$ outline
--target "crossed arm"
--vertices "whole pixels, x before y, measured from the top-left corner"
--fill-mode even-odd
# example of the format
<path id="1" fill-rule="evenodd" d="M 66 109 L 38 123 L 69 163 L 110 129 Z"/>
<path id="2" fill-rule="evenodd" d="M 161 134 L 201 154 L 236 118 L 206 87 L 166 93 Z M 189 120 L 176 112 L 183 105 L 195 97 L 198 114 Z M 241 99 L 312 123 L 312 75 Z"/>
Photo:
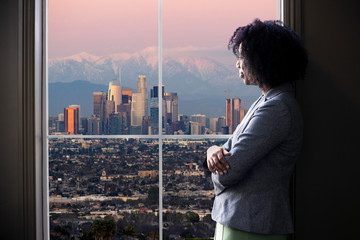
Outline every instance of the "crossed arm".
<path id="1" fill-rule="evenodd" d="M 254 113 L 244 131 L 236 135 L 231 137 L 223 147 L 215 146 L 210 147 L 207 151 L 207 158 L 206 162 L 209 170 L 213 173 L 212 178 L 215 188 L 215 192 L 218 194 L 226 188 L 238 183 L 253 166 L 285 139 L 288 135 L 291 123 L 291 118 L 289 108 L 281 101 L 272 100 L 263 105 Z"/>

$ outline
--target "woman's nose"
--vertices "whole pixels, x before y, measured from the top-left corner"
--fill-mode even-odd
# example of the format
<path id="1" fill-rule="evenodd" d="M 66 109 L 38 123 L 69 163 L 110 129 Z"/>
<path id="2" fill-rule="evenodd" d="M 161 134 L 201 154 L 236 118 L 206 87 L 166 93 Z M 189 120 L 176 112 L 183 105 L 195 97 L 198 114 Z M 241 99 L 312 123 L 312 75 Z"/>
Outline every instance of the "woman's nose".
<path id="1" fill-rule="evenodd" d="M 236 68 L 240 68 L 240 60 L 237 60 L 236 64 Z"/>

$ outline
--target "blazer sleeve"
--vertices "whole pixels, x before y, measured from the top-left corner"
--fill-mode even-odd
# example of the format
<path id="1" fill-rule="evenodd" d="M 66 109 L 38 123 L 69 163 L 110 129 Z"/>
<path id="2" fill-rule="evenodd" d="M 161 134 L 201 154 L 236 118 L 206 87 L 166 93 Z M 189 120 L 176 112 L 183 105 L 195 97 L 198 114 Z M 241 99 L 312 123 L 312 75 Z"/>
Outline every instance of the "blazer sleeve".
<path id="1" fill-rule="evenodd" d="M 209 177 L 211 176 L 211 172 L 208 168 L 207 161 L 207 157 L 205 152 L 205 157 L 203 163 L 203 168 L 205 177 Z M 230 151 L 231 143 L 232 139 L 232 135 L 222 147 L 224 149 L 227 151 Z"/>
<path id="2" fill-rule="evenodd" d="M 243 131 L 239 131 L 237 135 L 233 136 L 234 146 L 230 151 L 230 156 L 224 157 L 230 166 L 226 175 L 215 174 L 211 174 L 215 190 L 215 194 L 217 195 L 224 191 L 227 188 L 239 183 L 250 169 L 267 154 L 283 141 L 285 140 L 288 135 L 291 125 L 291 114 L 286 104 L 278 100 L 270 100 L 263 103 L 254 113 L 249 120 Z"/>
<path id="3" fill-rule="evenodd" d="M 233 137 L 232 135 L 222 147 L 224 149 L 227 151 L 230 151 L 232 139 Z"/>

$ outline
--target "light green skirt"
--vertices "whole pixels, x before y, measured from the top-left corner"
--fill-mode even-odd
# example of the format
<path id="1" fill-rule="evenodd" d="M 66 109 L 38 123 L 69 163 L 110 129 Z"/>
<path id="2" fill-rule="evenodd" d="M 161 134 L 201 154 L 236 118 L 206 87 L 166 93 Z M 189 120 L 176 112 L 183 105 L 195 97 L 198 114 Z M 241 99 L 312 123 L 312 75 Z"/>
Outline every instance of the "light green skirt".
<path id="1" fill-rule="evenodd" d="M 288 235 L 269 235 L 250 233 L 246 232 L 228 227 L 223 225 L 219 223 L 217 223 L 215 233 L 214 240 L 286 240 L 288 239 Z"/>

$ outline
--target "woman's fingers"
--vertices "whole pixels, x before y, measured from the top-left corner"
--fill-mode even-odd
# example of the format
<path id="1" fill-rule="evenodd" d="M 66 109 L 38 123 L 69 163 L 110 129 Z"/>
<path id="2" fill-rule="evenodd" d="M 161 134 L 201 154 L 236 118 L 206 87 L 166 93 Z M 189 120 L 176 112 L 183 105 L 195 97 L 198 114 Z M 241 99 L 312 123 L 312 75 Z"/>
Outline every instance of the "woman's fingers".
<path id="1" fill-rule="evenodd" d="M 225 156 L 230 156 L 230 153 L 225 150 L 222 148 L 216 146 L 212 146 L 208 151 L 207 164 L 209 169 L 212 173 L 216 174 L 216 172 L 220 173 L 222 175 L 227 173 L 227 169 L 231 167 L 229 165 L 226 161 L 224 157 Z"/>
<path id="2" fill-rule="evenodd" d="M 210 171 L 216 174 L 215 170 L 221 174 L 222 175 L 226 173 L 227 173 L 226 166 L 226 165 L 227 164 L 225 160 L 222 154 L 213 154 L 210 159 L 209 158 L 208 164 Z M 225 162 L 225 164 L 221 163 L 224 162 Z"/>
<path id="3" fill-rule="evenodd" d="M 208 161 L 207 162 L 208 168 L 212 173 L 216 175 L 216 169 L 214 169 L 214 164 L 211 158 L 206 160 Z"/>
<path id="4" fill-rule="evenodd" d="M 225 166 L 228 170 L 230 168 L 229 164 L 227 162 L 224 157 L 222 157 L 220 160 L 220 161 L 224 167 Z M 223 156 L 231 156 L 229 155 L 231 155 L 230 152 L 226 151 L 227 150 L 223 149 Z"/>

